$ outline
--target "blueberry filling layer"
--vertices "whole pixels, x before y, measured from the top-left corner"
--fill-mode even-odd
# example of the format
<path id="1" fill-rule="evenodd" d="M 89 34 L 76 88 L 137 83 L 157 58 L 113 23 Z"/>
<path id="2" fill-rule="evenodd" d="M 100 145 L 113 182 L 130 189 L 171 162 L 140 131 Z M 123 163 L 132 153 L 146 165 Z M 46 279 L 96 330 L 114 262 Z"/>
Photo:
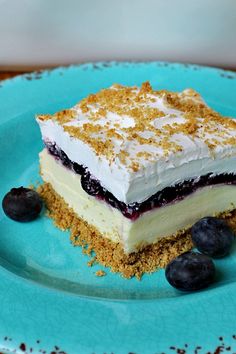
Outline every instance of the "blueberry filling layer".
<path id="1" fill-rule="evenodd" d="M 199 188 L 212 185 L 223 184 L 236 184 L 236 175 L 232 174 L 223 174 L 215 175 L 211 173 L 199 177 L 184 181 L 173 186 L 167 187 L 153 195 L 148 199 L 142 202 L 138 202 L 127 204 L 116 199 L 113 194 L 106 190 L 94 176 L 92 176 L 86 167 L 70 160 L 64 151 L 63 151 L 53 143 L 45 142 L 48 152 L 61 162 L 66 168 L 70 169 L 76 173 L 81 175 L 81 186 L 88 194 L 105 201 L 113 207 L 114 207 L 121 211 L 124 216 L 132 220 L 136 219 L 143 213 L 152 209 L 164 206 L 170 203 L 184 199 L 187 196 L 194 192 Z"/>

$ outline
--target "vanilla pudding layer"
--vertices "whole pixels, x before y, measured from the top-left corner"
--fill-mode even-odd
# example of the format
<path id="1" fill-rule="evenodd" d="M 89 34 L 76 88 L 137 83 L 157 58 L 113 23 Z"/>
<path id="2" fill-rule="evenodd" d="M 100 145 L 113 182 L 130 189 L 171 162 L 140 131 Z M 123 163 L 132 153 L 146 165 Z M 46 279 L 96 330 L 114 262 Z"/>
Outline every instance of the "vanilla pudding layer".
<path id="1" fill-rule="evenodd" d="M 189 227 L 203 216 L 215 215 L 225 211 L 229 211 L 236 208 L 236 187 L 233 185 L 226 185 L 222 184 L 200 188 L 196 191 L 182 200 L 167 205 L 144 213 L 137 219 L 133 221 L 123 216 L 121 212 L 117 209 L 112 207 L 105 202 L 87 194 L 81 187 L 81 176 L 64 167 L 61 163 L 52 156 L 44 149 L 40 154 L 40 162 L 42 178 L 46 182 L 50 183 L 53 188 L 65 201 L 74 211 L 78 216 L 97 228 L 104 236 L 115 242 L 119 242 L 123 245 L 125 253 L 130 253 L 138 250 L 143 246 L 156 242 L 162 238 L 173 235 L 178 231 Z"/>

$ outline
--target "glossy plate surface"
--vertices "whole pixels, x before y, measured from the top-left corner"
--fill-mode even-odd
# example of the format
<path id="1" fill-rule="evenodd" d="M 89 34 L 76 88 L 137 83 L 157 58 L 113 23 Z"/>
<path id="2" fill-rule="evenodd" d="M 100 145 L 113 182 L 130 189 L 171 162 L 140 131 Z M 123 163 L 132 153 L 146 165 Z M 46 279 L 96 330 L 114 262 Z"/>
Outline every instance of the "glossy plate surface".
<path id="1" fill-rule="evenodd" d="M 0 350 L 33 353 L 65 353 L 69 354 L 106 353 L 176 353 L 183 349 L 182 353 L 212 353 L 221 346 L 221 351 L 236 351 L 236 310 L 236 245 L 229 257 L 217 261 L 217 281 L 211 288 L 200 292 L 185 294 L 176 291 L 169 286 L 165 279 L 163 270 L 143 277 L 141 281 L 135 279 L 127 280 L 98 265 L 90 268 L 87 265 L 89 258 L 81 253 L 81 249 L 70 245 L 68 234 L 55 228 L 50 220 L 43 214 L 35 221 L 23 224 L 11 221 L 0 211 Z M 216 69 L 196 66 L 153 62 L 155 63 L 106 63 L 86 64 L 26 75 L 0 83 L 0 169 L 1 173 L 0 198 L 11 188 L 22 185 L 26 186 L 40 182 L 38 170 L 38 153 L 42 148 L 40 133 L 34 118 L 35 113 L 51 113 L 73 105 L 82 98 L 114 83 L 121 83 L 127 85 L 139 85 L 148 79 L 155 88 L 179 91 L 190 86 L 200 92 L 209 105 L 223 114 L 236 117 L 236 74 Z M 101 269 L 106 270 L 107 276 L 97 277 L 94 272 Z"/>

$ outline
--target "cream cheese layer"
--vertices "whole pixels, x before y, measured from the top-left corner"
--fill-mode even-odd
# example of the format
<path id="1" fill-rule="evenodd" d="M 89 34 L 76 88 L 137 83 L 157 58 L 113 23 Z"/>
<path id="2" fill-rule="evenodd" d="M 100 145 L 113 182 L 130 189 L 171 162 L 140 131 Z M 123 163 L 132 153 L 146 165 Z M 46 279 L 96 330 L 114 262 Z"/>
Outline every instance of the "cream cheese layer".
<path id="1" fill-rule="evenodd" d="M 80 182 L 80 176 L 62 166 L 60 162 L 56 160 L 44 149 L 40 154 L 40 162 L 42 178 L 45 182 L 49 182 L 54 189 L 74 211 L 79 217 L 96 227 L 103 236 L 108 238 L 115 242 L 119 242 L 123 245 L 125 253 L 130 253 L 139 250 L 143 245 L 154 243 L 160 239 L 174 234 L 179 230 L 189 227 L 202 217 L 216 214 L 236 208 L 236 187 L 228 185 L 221 185 L 205 187 L 200 189 L 183 200 L 163 207 L 154 209 L 143 214 L 137 220 L 132 221 L 123 216 L 121 212 L 102 201 L 88 195 L 82 188 Z"/>
<path id="2" fill-rule="evenodd" d="M 129 104 L 124 103 L 124 97 L 119 104 L 114 102 L 117 111 L 110 106 L 105 110 L 99 98 L 90 99 L 85 107 L 82 103 L 76 105 L 70 110 L 60 112 L 52 116 L 38 116 L 37 120 L 41 130 L 43 141 L 54 143 L 67 154 L 70 160 L 84 166 L 100 181 L 101 185 L 114 195 L 118 200 L 127 203 L 142 202 L 157 192 L 167 187 L 189 179 L 210 173 L 217 174 L 231 173 L 236 174 L 236 129 L 232 118 L 215 117 L 216 113 L 208 108 L 197 93 L 191 90 L 186 90 L 174 96 L 183 105 L 187 102 L 190 106 L 190 111 L 184 112 L 183 108 L 173 107 L 168 99 L 168 93 L 160 91 L 143 92 L 141 88 L 129 88 Z M 114 86 L 104 91 L 110 97 L 126 89 Z M 199 115 L 192 120 L 191 115 L 191 104 L 197 107 Z"/>

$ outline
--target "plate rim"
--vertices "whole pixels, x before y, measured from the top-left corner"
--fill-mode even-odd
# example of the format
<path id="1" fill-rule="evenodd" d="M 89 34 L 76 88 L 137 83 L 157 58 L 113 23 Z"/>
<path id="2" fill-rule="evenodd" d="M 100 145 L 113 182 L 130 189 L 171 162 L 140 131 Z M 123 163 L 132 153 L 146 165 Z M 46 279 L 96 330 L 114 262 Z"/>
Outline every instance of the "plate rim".
<path id="1" fill-rule="evenodd" d="M 233 79 L 236 79 L 236 72 L 215 67 L 201 65 L 159 61 L 118 61 L 120 62 L 112 61 L 100 61 L 96 62 L 87 62 L 65 66 L 61 66 L 51 69 L 47 69 L 40 71 L 40 76 L 42 73 L 42 77 L 52 74 L 59 71 L 64 71 L 73 69 L 90 68 L 96 69 L 93 65 L 97 65 L 99 71 L 100 66 L 106 68 L 115 65 L 143 65 L 157 64 L 159 66 L 165 65 L 172 66 L 176 68 L 184 68 L 187 70 L 194 70 L 198 69 L 205 70 L 210 70 L 218 75 L 220 80 L 222 74 L 230 75 L 233 74 Z M 148 303 L 152 305 L 157 302 L 160 302 L 160 299 L 138 299 L 118 300 L 103 298 L 92 298 L 60 291 L 62 297 L 66 296 L 69 297 L 75 297 L 80 299 L 80 301 L 99 302 L 109 301 L 113 304 L 123 302 L 128 303 L 132 302 L 132 304 L 138 307 Z M 6 85 L 12 84 L 23 79 L 32 80 L 37 80 L 38 70 L 36 70 L 29 75 L 28 73 L 17 76 L 13 78 L 0 81 L 0 89 Z M 186 298 L 186 296 L 182 296 L 177 298 L 170 298 L 164 299 L 165 306 L 170 304 L 178 302 L 180 305 Z M 228 291 L 236 290 L 236 282 L 225 284 L 216 290 L 218 294 L 219 290 L 223 294 L 225 291 L 224 287 L 227 286 Z M 30 288 L 35 285 L 30 281 L 21 277 L 20 282 L 23 278 L 24 283 L 23 287 Z M 54 292 L 58 293 L 58 290 L 50 289 L 40 284 L 40 290 L 42 287 L 53 296 Z M 19 277 L 8 270 L 4 268 L 4 271 L 14 276 L 17 284 Z M 196 299 L 196 292 L 191 294 L 187 294 L 188 298 L 192 299 L 194 296 Z M 2 266 L 0 269 L 0 280 L 2 276 Z M 197 293 L 201 296 L 202 292 Z M 163 299 L 161 299 L 162 304 L 163 306 Z M 108 62 L 110 66 L 106 66 Z M 215 296 L 211 291 L 211 295 Z M 0 127 L 1 125 L 1 119 L 0 121 Z M 1 331 L 1 324 L 0 329 Z M 1 349 L 1 342 L 0 347 Z"/>

